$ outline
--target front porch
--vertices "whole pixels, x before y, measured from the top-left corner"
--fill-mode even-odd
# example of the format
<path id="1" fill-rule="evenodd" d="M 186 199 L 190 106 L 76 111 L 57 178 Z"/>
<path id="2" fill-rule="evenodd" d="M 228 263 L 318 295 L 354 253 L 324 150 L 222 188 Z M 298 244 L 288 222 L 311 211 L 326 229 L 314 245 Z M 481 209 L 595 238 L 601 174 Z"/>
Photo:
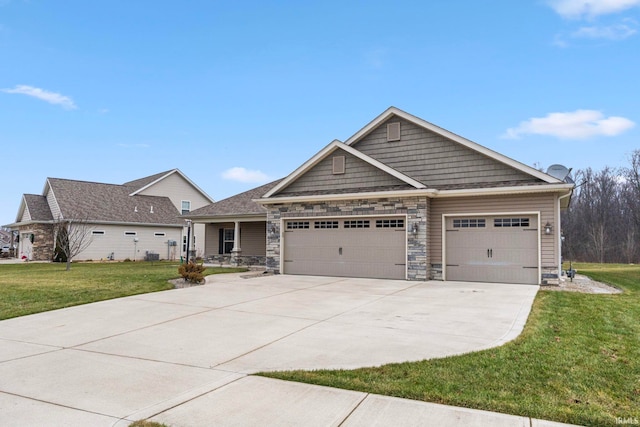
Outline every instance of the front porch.
<path id="1" fill-rule="evenodd" d="M 246 220 L 227 221 L 205 223 L 205 238 L 206 244 L 204 258 L 206 263 L 223 266 L 225 265 L 234 266 L 261 267 L 266 266 L 266 221 Z"/>

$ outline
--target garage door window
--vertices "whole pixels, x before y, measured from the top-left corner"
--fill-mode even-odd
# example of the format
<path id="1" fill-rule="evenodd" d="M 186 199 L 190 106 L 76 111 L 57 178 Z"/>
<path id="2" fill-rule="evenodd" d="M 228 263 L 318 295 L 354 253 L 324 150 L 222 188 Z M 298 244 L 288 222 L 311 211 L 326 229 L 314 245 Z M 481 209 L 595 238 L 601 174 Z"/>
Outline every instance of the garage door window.
<path id="1" fill-rule="evenodd" d="M 494 227 L 502 228 L 503 227 L 529 227 L 530 223 L 529 218 L 495 218 L 494 221 Z"/>
<path id="2" fill-rule="evenodd" d="M 465 219 L 453 219 L 453 228 L 485 228 L 486 224 L 485 219 L 469 219 L 463 218 Z"/>
<path id="3" fill-rule="evenodd" d="M 338 221 L 315 221 L 314 224 L 314 228 L 317 229 L 336 229 L 340 226 Z"/>
<path id="4" fill-rule="evenodd" d="M 291 230 L 292 229 L 310 229 L 309 225 L 310 225 L 309 221 L 292 221 L 287 223 L 287 229 Z"/>
<path id="5" fill-rule="evenodd" d="M 368 220 L 346 220 L 348 221 L 344 221 L 344 227 L 345 229 L 358 228 L 370 228 L 370 221 Z"/>
<path id="6" fill-rule="evenodd" d="M 386 219 L 384 220 L 376 220 L 376 228 L 403 228 L 404 226 L 404 220 L 402 219 Z"/>

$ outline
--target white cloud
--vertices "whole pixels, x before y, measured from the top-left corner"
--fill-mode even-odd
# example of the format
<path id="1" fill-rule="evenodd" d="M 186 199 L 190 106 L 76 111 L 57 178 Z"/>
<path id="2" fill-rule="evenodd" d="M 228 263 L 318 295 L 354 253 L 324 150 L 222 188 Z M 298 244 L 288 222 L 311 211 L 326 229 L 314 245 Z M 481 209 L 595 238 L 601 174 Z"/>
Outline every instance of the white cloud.
<path id="1" fill-rule="evenodd" d="M 521 136 L 531 134 L 553 136 L 562 139 L 585 139 L 596 136 L 616 136 L 634 127 L 635 123 L 627 118 L 614 116 L 604 117 L 602 112 L 595 110 L 577 110 L 573 112 L 562 112 L 550 113 L 546 117 L 538 118 L 534 118 L 521 122 L 517 127 L 508 129 L 502 138 L 517 139 Z"/>
<path id="2" fill-rule="evenodd" d="M 583 17 L 592 18 L 602 15 L 617 13 L 635 7 L 640 6 L 640 0 L 549 0 L 548 3 L 558 14 L 565 18 L 579 19 Z"/>
<path id="3" fill-rule="evenodd" d="M 606 39 L 613 40 L 621 40 L 629 37 L 637 33 L 635 21 L 628 20 L 629 24 L 623 23 L 607 26 L 588 26 L 580 28 L 570 35 L 574 38 Z"/>
<path id="4" fill-rule="evenodd" d="M 223 179 L 242 182 L 245 183 L 265 183 L 271 179 L 264 173 L 258 170 L 248 170 L 242 167 L 233 167 L 223 172 L 222 175 Z"/>
<path id="5" fill-rule="evenodd" d="M 57 93 L 26 85 L 17 85 L 12 89 L 1 89 L 2 92 L 13 94 L 21 94 L 33 97 L 55 105 L 59 105 L 66 109 L 76 109 L 77 107 L 71 98 Z"/>

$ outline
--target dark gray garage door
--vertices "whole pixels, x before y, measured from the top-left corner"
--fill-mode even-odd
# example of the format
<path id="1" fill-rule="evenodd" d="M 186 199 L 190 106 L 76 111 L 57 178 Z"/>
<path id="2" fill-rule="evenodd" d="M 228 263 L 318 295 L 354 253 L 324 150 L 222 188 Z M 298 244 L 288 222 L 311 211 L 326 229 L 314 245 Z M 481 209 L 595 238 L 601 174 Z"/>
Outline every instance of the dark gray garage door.
<path id="1" fill-rule="evenodd" d="M 284 274 L 322 275 L 327 276 L 402 279 L 406 278 L 406 221 L 404 217 L 364 218 L 350 218 L 333 219 L 308 219 L 286 220 L 284 226 Z"/>
<path id="2" fill-rule="evenodd" d="M 446 280 L 508 283 L 539 284 L 537 215 L 513 215 L 511 216 L 492 216 L 448 217 L 446 221 Z"/>

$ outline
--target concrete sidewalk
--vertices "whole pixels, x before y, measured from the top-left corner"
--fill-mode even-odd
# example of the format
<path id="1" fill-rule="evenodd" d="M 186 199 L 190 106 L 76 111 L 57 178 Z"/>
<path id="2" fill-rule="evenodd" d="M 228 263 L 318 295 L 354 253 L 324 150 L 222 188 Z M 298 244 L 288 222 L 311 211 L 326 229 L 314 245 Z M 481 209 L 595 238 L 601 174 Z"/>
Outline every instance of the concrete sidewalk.
<path id="1" fill-rule="evenodd" d="M 522 330 L 538 287 L 532 286 L 468 283 L 416 282 L 299 276 L 272 276 L 244 279 L 239 275 L 211 276 L 207 285 L 118 299 L 7 320 L 0 322 L 0 425 L 127 425 L 133 420 L 149 418 L 177 426 L 224 425 L 454 425 L 530 425 L 531 420 L 523 418 L 250 376 L 253 372 L 286 369 L 350 368 L 452 355 L 496 346 L 516 337 Z M 555 425 L 534 420 L 533 425 Z"/>

